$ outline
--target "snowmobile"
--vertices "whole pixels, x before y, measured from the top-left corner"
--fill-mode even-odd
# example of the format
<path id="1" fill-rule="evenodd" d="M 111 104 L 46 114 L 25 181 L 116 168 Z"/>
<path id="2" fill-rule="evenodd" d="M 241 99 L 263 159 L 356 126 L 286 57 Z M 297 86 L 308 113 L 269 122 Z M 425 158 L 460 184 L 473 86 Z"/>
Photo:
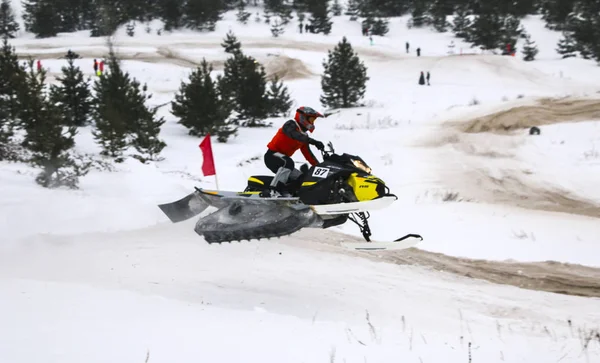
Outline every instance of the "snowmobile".
<path id="1" fill-rule="evenodd" d="M 177 201 L 158 206 L 173 223 L 184 221 L 196 216 L 210 207 L 216 207 L 216 211 L 200 218 L 194 228 L 195 232 L 203 237 L 207 243 L 217 243 L 277 237 L 289 235 L 303 228 L 328 228 L 344 224 L 349 220 L 357 225 L 366 243 L 347 242 L 341 244 L 353 250 L 395 250 L 411 247 L 423 239 L 419 234 L 408 234 L 391 242 L 371 242 L 371 231 L 368 223 L 369 211 L 386 208 L 397 200 L 397 196 L 391 193 L 384 181 L 373 175 L 371 169 L 363 159 L 355 155 L 345 154 L 336 154 L 332 143 L 328 142 L 327 149 L 321 151 L 323 162 L 309 168 L 305 163 L 300 169 L 301 175 L 284 186 L 290 196 L 264 196 L 274 176 L 254 175 L 248 178 L 244 192 L 211 190 L 196 187 L 194 192 Z"/>

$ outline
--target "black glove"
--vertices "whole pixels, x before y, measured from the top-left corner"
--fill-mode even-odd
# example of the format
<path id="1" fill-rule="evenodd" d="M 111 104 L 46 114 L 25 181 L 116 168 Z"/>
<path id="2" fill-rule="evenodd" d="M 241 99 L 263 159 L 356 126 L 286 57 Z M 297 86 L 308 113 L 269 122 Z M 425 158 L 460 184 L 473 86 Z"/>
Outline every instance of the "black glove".
<path id="1" fill-rule="evenodd" d="M 318 149 L 322 151 L 324 150 L 324 144 L 322 142 L 312 139 L 310 139 L 309 142 L 309 144 L 311 144 L 315 146 Z"/>

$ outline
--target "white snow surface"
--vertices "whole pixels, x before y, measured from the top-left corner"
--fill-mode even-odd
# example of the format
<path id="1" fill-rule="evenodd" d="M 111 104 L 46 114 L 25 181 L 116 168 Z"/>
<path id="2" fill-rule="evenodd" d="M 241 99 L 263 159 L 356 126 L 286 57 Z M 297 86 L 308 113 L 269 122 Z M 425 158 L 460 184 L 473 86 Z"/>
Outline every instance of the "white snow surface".
<path id="1" fill-rule="evenodd" d="M 93 171 L 81 180 L 80 190 L 46 190 L 34 183 L 35 170 L 22 164 L 0 163 L 0 362 L 8 362 L 337 362 L 600 362 L 600 339 L 584 347 L 586 336 L 600 328 L 600 300 L 533 291 L 479 281 L 423 267 L 394 265 L 318 249 L 318 244 L 293 237 L 258 242 L 209 245 L 193 231 L 194 220 L 172 225 L 156 205 L 178 199 L 198 186 L 214 188 L 215 178 L 201 176 L 200 138 L 190 137 L 165 106 L 159 112 L 168 119 L 160 135 L 168 144 L 162 161 L 145 165 L 129 158 L 113 171 Z M 338 151 L 361 155 L 399 198 L 391 208 L 370 213 L 374 239 L 388 240 L 407 233 L 421 233 L 426 239 L 416 247 L 449 255 L 493 260 L 558 261 L 600 267 L 600 224 L 595 217 L 535 210 L 479 201 L 444 202 L 441 197 L 450 190 L 443 176 L 481 167 L 499 179 L 525 169 L 532 184 L 556 188 L 593 203 L 600 203 L 600 134 L 597 120 L 542 126 L 542 135 L 533 138 L 521 131 L 507 135 L 478 134 L 469 136 L 482 149 L 510 153 L 510 157 L 495 159 L 463 154 L 450 146 L 424 147 L 422 142 L 446 131 L 445 120 L 465 119 L 533 101 L 539 97 L 593 97 L 599 91 L 600 67 L 580 59 L 563 60 L 553 51 L 559 34 L 546 30 L 538 17 L 525 18 L 523 24 L 540 46 L 538 61 L 524 62 L 521 58 L 480 54 L 448 33 L 406 28 L 407 17 L 391 19 L 389 35 L 370 40 L 361 36 L 359 23 L 337 16 L 330 36 L 297 33 L 295 21 L 275 40 L 265 24 L 238 25 L 230 12 L 213 33 L 176 32 L 160 36 L 145 33 L 140 25 L 134 38 L 119 30 L 115 39 L 125 69 L 153 92 L 152 106 L 170 101 L 191 70 L 184 62 L 223 61 L 227 56 L 219 45 L 230 28 L 242 42 L 243 50 L 265 63 L 281 55 L 300 60 L 315 75 L 286 81 L 296 105 L 308 105 L 319 109 L 320 75 L 327 51 L 346 35 L 368 68 L 367 106 L 343 111 L 319 122 L 313 138 L 332 142 Z M 270 173 L 261 160 L 268 141 L 286 118 L 274 118 L 272 128 L 241 129 L 237 137 L 224 144 L 212 140 L 220 189 L 242 190 L 249 175 Z M 104 41 L 80 32 L 43 40 L 24 33 L 11 42 L 19 53 L 38 56 L 53 78 L 65 63 L 60 54 L 70 49 L 84 55 L 76 63 L 92 77 L 92 61 L 105 51 Z M 89 128 L 81 129 L 77 139 L 78 152 L 98 153 Z M 431 86 L 416 85 L 420 71 L 431 71 Z M 353 224 L 336 229 L 343 233 L 359 235 Z M 455 54 L 449 56 L 447 47 L 452 39 L 456 43 Z M 411 53 L 405 54 L 404 41 L 411 41 Z M 161 56 L 167 51 L 181 62 Z M 415 48 L 422 47 L 422 57 L 415 57 Z"/>

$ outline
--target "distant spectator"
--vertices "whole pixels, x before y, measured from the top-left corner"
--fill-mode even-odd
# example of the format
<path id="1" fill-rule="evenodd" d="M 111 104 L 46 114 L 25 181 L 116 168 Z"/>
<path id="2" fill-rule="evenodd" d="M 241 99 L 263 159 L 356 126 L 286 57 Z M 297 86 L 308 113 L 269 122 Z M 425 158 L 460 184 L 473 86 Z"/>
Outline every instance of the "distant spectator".
<path id="1" fill-rule="evenodd" d="M 104 69 L 104 62 L 102 59 L 99 64 L 99 74 L 97 75 L 101 76 L 103 75 Z"/>
<path id="2" fill-rule="evenodd" d="M 98 65 L 98 63 L 96 59 L 94 59 L 93 67 L 94 71 L 94 73 L 98 76 L 99 76 Z"/>
<path id="3" fill-rule="evenodd" d="M 421 51 L 420 47 L 416 49 L 417 55 L 419 58 Z"/>
<path id="4" fill-rule="evenodd" d="M 374 44 L 372 35 L 369 36 L 370 44 L 372 46 Z"/>
<path id="5" fill-rule="evenodd" d="M 41 60 L 37 60 L 37 70 L 40 71 L 42 70 Z"/>
<path id="6" fill-rule="evenodd" d="M 420 76 L 418 84 L 421 85 L 425 85 L 425 79 L 423 71 L 421 71 L 420 74 Z"/>
<path id="7" fill-rule="evenodd" d="M 299 32 L 302 33 L 303 33 L 303 24 L 301 23 L 299 23 Z"/>
<path id="8" fill-rule="evenodd" d="M 430 73 L 428 70 L 426 77 L 428 87 L 430 84 Z"/>
<path id="9" fill-rule="evenodd" d="M 409 48 L 410 46 L 408 40 L 405 45 L 406 51 L 406 53 L 409 53 Z"/>
<path id="10" fill-rule="evenodd" d="M 308 23 L 304 25 L 304 29 L 307 34 L 308 32 L 309 27 Z"/>

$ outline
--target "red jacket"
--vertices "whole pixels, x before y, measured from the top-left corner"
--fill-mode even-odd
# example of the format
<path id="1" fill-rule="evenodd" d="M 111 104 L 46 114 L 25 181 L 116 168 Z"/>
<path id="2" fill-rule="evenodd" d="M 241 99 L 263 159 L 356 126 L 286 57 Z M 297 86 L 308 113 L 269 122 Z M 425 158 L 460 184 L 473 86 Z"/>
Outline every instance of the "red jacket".
<path id="1" fill-rule="evenodd" d="M 309 147 L 309 137 L 306 133 L 302 131 L 300 127 L 295 120 L 289 120 L 280 128 L 272 139 L 267 145 L 268 149 L 275 152 L 278 152 L 290 157 L 299 149 L 300 149 L 306 160 L 313 166 L 318 164 L 318 161 L 312 153 Z"/>

